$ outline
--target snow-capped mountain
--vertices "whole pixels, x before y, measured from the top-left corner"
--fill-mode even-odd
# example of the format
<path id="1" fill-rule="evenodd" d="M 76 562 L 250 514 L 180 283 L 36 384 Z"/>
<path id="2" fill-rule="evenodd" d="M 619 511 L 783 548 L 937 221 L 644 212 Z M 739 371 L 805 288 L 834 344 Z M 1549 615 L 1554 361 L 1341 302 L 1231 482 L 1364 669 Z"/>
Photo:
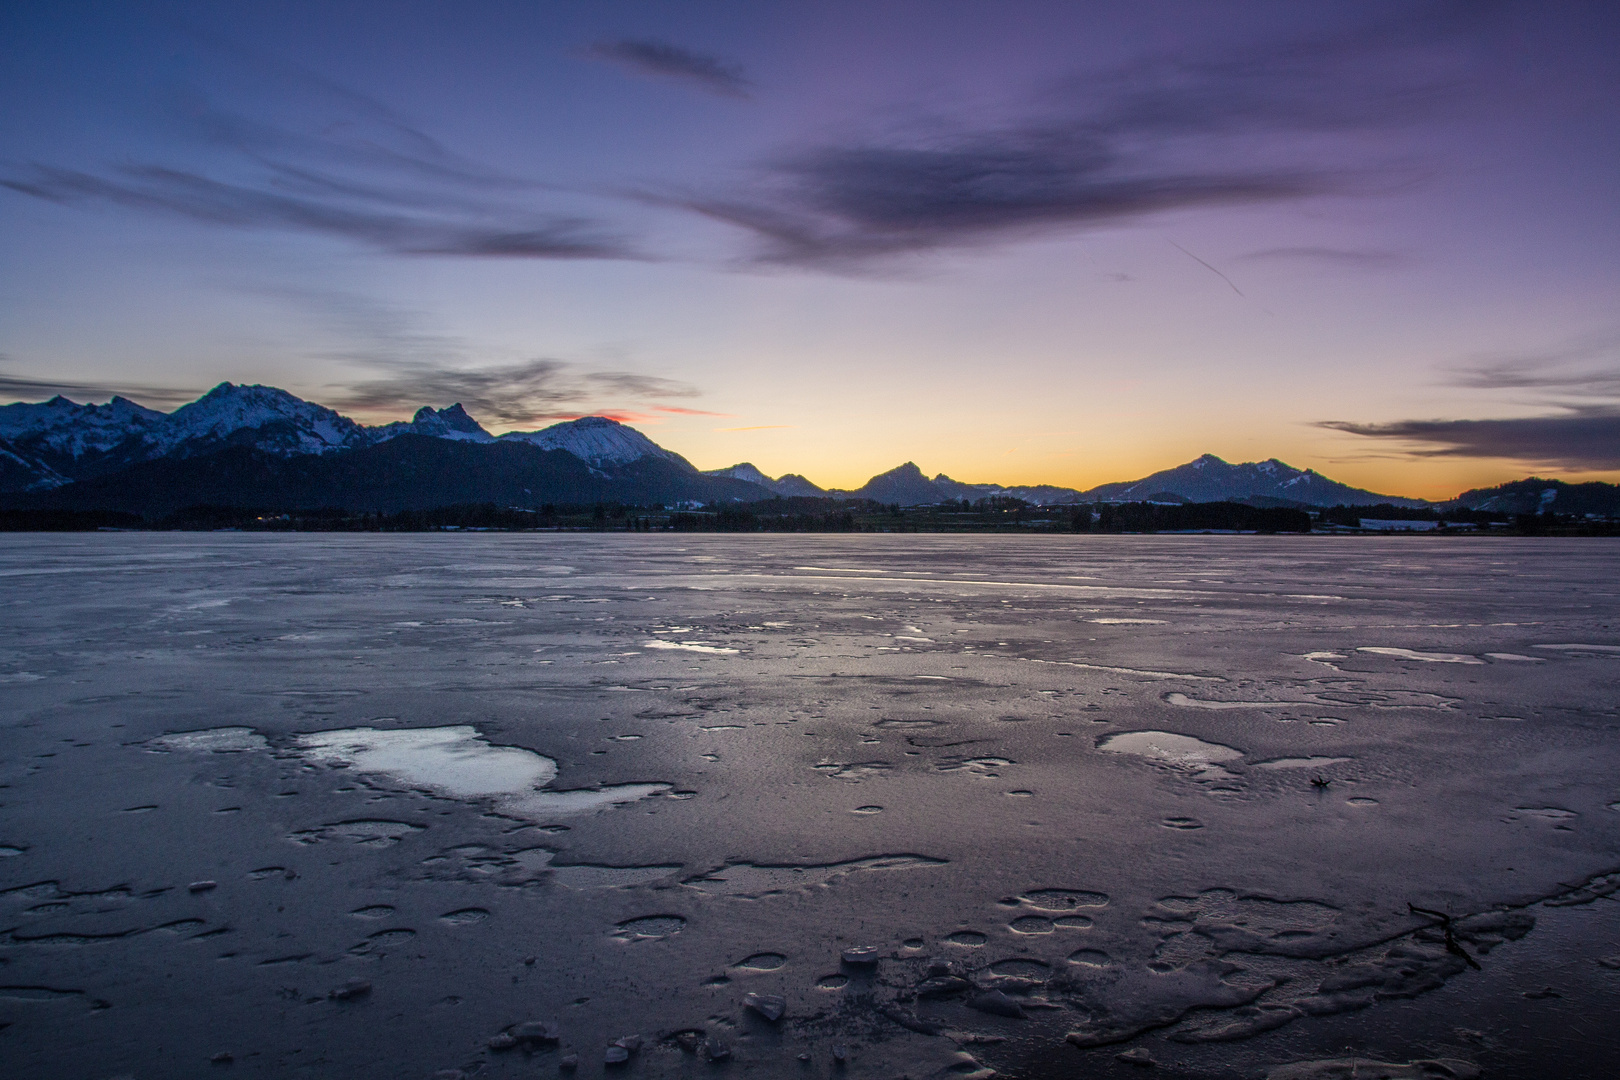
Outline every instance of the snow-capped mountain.
<path id="1" fill-rule="evenodd" d="M 1009 495 L 1036 504 L 1149 501 L 1247 501 L 1264 505 L 1318 506 L 1425 503 L 1357 489 L 1277 460 L 1231 464 L 1211 454 L 1139 480 L 1103 485 L 1086 492 L 1054 486 L 1019 487 L 961 483 L 941 473 L 929 478 L 912 462 L 878 475 L 855 491 L 824 491 L 797 473 L 772 478 L 748 462 L 704 473 L 635 429 L 607 417 L 590 416 L 532 431 L 493 436 L 459 405 L 420 408 L 410 421 L 369 427 L 275 387 L 224 383 L 168 415 L 116 396 L 107 405 L 80 405 L 59 396 L 43 403 L 0 406 L 0 492 L 46 492 L 149 464 L 206 457 L 234 449 L 281 459 L 322 458 L 396 447 L 398 460 L 439 460 L 443 443 L 461 444 L 468 452 L 488 450 L 491 468 L 518 468 L 518 459 L 500 448 L 521 446 L 565 452 L 582 463 L 594 483 L 627 484 L 615 498 L 656 502 L 796 496 L 827 496 L 911 505 Z M 448 492 L 465 482 L 448 475 L 436 480 Z M 460 468 L 486 459 L 456 457 Z M 408 434 L 433 441 L 395 443 Z M 1512 492 L 1515 507 L 1528 497 Z M 515 490 L 533 492 L 533 482 Z"/>
<path id="2" fill-rule="evenodd" d="M 190 455 L 227 441 L 245 442 L 261 450 L 283 456 L 326 453 L 367 445 L 371 440 L 365 427 L 331 409 L 304 400 L 278 388 L 259 385 L 239 386 L 225 381 L 195 401 L 174 410 L 150 435 L 159 456 L 181 452 Z"/>
<path id="3" fill-rule="evenodd" d="M 59 395 L 43 403 L 18 403 L 0 406 L 0 437 L 20 447 L 73 459 L 92 453 L 105 453 L 133 438 L 141 437 L 162 425 L 169 418 L 164 413 L 141 406 L 117 395 L 104 405 L 79 404 Z"/>
<path id="4" fill-rule="evenodd" d="M 589 416 L 529 432 L 509 432 L 499 437 L 499 441 L 523 442 L 548 450 L 563 450 L 596 467 L 627 464 L 649 457 L 665 460 L 695 472 L 695 468 L 681 456 L 659 446 L 640 432 L 614 420 L 598 416 Z"/>
<path id="5" fill-rule="evenodd" d="M 1235 501 L 1260 498 L 1313 506 L 1393 504 L 1399 506 L 1424 506 L 1424 502 L 1370 492 L 1333 481 L 1309 469 L 1300 471 L 1276 459 L 1238 464 L 1229 463 L 1212 454 L 1205 454 L 1189 463 L 1134 481 L 1105 484 L 1084 493 L 1086 501 L 1150 501 L 1166 495 L 1192 502 Z"/>
<path id="6" fill-rule="evenodd" d="M 786 497 L 805 496 L 811 497 L 823 496 L 828 493 L 801 475 L 789 473 L 774 479 L 765 474 L 751 463 L 744 462 L 727 468 L 705 471 L 703 475 L 736 479 L 756 484 L 780 496 Z"/>

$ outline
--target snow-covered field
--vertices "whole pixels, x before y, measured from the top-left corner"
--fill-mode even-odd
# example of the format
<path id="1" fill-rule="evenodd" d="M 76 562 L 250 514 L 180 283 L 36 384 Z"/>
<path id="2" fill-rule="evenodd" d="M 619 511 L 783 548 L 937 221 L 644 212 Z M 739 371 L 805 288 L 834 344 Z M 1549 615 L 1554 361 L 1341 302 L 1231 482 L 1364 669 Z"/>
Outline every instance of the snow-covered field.
<path id="1" fill-rule="evenodd" d="M 1315 1077 L 1359 1075 L 1532 1077 L 1620 1075 L 1620 860 L 1620 545 L 1610 541 L 1405 538 L 527 535 L 383 536 L 104 534 L 3 537 L 0 553 L 0 1071 L 17 1076 L 311 1076 L 556 1075 L 577 1054 L 579 1076 L 622 1068 L 641 1076 L 1128 1076 Z"/>

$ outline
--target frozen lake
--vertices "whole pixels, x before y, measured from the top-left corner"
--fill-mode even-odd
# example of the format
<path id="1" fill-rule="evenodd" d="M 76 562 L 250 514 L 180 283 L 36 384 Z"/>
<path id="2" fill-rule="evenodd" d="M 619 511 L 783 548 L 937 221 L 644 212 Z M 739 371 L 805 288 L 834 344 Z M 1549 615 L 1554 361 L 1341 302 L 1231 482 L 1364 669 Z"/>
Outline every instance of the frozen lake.
<path id="1" fill-rule="evenodd" d="M 1397 1076 L 1614 1076 L 1619 1064 L 1620 877 L 1620 543 L 1488 538 L 93 534 L 0 539 L 0 1071 L 17 1076 L 511 1076 L 615 1073 L 655 1076 L 1140 1076 L 1317 1077 L 1348 1075 L 1335 1059 L 1408 1063 Z"/>

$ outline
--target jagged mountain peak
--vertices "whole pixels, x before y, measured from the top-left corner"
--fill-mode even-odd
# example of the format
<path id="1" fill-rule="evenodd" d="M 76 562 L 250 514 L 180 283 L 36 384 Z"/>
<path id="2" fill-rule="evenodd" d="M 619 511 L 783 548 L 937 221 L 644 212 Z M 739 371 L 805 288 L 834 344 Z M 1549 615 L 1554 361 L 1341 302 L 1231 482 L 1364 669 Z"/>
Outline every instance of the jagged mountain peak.
<path id="1" fill-rule="evenodd" d="M 409 425 L 402 426 L 412 433 L 460 441 L 487 442 L 494 441 L 494 437 L 466 412 L 459 402 L 445 408 L 436 410 L 426 405 L 417 411 Z"/>

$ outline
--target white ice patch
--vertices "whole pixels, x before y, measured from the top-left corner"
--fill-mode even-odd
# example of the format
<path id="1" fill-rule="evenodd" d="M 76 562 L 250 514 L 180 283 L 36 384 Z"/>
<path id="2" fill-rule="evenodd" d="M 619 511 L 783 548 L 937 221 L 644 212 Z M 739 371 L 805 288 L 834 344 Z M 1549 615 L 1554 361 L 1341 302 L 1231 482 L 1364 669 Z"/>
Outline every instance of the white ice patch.
<path id="1" fill-rule="evenodd" d="M 1505 652 L 1486 652 L 1484 656 L 1492 660 L 1515 662 L 1531 662 L 1536 663 L 1545 662 L 1545 658 Z"/>
<path id="2" fill-rule="evenodd" d="M 203 752 L 224 753 L 268 750 L 268 742 L 250 727 L 226 727 L 170 734 L 150 740 L 147 745 L 162 752 Z"/>
<path id="3" fill-rule="evenodd" d="M 655 639 L 643 643 L 646 648 L 669 650 L 678 650 L 710 654 L 735 654 L 739 651 L 734 648 L 711 646 L 698 643 L 679 642 Z"/>
<path id="4" fill-rule="evenodd" d="M 1282 758 L 1254 763 L 1256 768 L 1276 770 L 1287 769 L 1315 768 L 1350 761 L 1349 757 L 1311 756 L 1299 758 Z"/>
<path id="5" fill-rule="evenodd" d="M 1088 620 L 1093 623 L 1111 625 L 1133 625 L 1138 624 L 1145 625 L 1149 624 L 1156 625 L 1164 624 L 1165 620 L 1150 619 L 1144 618 L 1105 617 Z"/>
<path id="6" fill-rule="evenodd" d="M 328 731 L 299 736 L 297 742 L 305 757 L 320 764 L 349 766 L 360 772 L 384 775 L 415 787 L 423 787 L 458 798 L 477 798 L 519 794 L 547 785 L 557 774 L 555 761 L 522 748 L 490 746 L 471 725 L 438 728 L 393 730 L 362 728 Z"/>
<path id="7" fill-rule="evenodd" d="M 1358 652 L 1422 662 L 1479 665 L 1485 662 L 1474 655 L 1434 652 L 1423 652 L 1403 648 L 1387 647 L 1357 647 Z"/>
<path id="8" fill-rule="evenodd" d="M 1578 651 L 1616 653 L 1620 653 L 1620 645 L 1588 644 L 1538 644 L 1530 647 L 1541 649 L 1568 651 Z"/>
<path id="9" fill-rule="evenodd" d="M 1232 747 L 1207 742 L 1193 737 L 1160 731 L 1132 731 L 1107 736 L 1098 741 L 1097 748 L 1107 752 L 1132 754 L 1157 763 L 1204 774 L 1229 775 L 1217 764 L 1242 758 L 1243 752 Z"/>
<path id="10" fill-rule="evenodd" d="M 523 748 L 491 746 L 470 725 L 440 728 L 389 730 L 362 728 L 327 731 L 298 737 L 297 744 L 307 758 L 326 765 L 345 765 L 357 771 L 383 776 L 404 784 L 458 798 L 493 799 L 496 812 L 535 820 L 583 812 L 634 801 L 670 790 L 670 784 L 630 784 L 569 791 L 541 791 L 557 774 L 556 761 Z"/>

